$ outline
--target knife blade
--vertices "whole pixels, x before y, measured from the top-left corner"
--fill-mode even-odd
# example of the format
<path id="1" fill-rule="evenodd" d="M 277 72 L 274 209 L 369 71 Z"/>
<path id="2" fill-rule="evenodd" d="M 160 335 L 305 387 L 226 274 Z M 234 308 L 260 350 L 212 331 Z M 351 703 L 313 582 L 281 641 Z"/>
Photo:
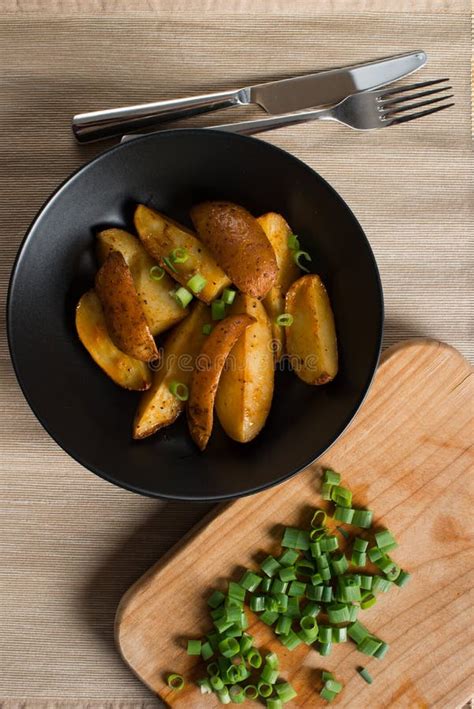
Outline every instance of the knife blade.
<path id="1" fill-rule="evenodd" d="M 258 104 L 270 114 L 294 112 L 308 108 L 336 103 L 353 93 L 381 86 L 406 76 L 420 68 L 427 62 L 427 55 L 420 50 L 382 59 L 340 68 L 320 71 L 311 74 L 259 84 L 240 89 L 204 95 L 79 114 L 73 117 L 72 128 L 78 142 L 87 142 L 124 134 L 129 131 L 152 126 L 162 122 L 237 105 Z"/>

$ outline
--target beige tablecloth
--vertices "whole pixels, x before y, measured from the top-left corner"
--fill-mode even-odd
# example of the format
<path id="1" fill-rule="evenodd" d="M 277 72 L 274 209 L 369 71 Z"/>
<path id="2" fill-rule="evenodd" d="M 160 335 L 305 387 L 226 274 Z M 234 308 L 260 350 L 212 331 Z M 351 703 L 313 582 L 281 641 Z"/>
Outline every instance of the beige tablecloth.
<path id="1" fill-rule="evenodd" d="M 472 157 L 470 151 L 470 7 L 461 0 L 268 0 L 207 0 L 201 3 L 177 0 L 0 0 L 0 276 L 2 325 L 7 284 L 13 259 L 28 223 L 53 188 L 72 170 L 103 149 L 100 145 L 78 147 L 69 132 L 70 116 L 77 111 L 226 88 L 419 48 L 429 52 L 429 65 L 418 78 L 451 77 L 456 97 L 456 108 L 412 125 L 368 135 L 353 132 L 336 125 L 309 124 L 268 133 L 262 137 L 290 151 L 320 172 L 345 197 L 364 227 L 380 265 L 386 300 L 385 345 L 416 334 L 442 338 L 473 358 L 471 306 L 472 302 Z M 158 703 L 125 667 L 113 648 L 112 631 L 114 612 L 121 594 L 205 512 L 206 506 L 162 503 L 111 487 L 68 458 L 39 426 L 20 393 L 9 360 L 5 335 L 2 327 L 0 359 L 1 368 L 0 447 L 1 484 L 0 699 L 1 707 L 153 707 Z M 233 119 L 235 113 L 195 121 Z"/>

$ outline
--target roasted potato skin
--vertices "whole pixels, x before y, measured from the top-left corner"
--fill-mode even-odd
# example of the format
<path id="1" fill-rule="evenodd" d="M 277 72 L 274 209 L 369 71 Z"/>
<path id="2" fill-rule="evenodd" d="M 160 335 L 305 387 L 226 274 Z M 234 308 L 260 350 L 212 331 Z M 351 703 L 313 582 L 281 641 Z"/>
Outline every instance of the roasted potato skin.
<path id="1" fill-rule="evenodd" d="M 230 280 L 224 272 L 216 262 L 209 249 L 188 229 L 160 213 L 144 205 L 138 205 L 135 211 L 134 220 L 136 230 L 143 245 L 148 252 L 176 281 L 185 286 L 190 278 L 197 273 L 203 276 L 207 281 L 206 287 L 195 297 L 209 304 L 223 289 L 230 284 Z M 183 264 L 175 264 L 174 272 L 164 260 L 175 248 L 185 248 L 189 258 Z"/>
<path id="2" fill-rule="evenodd" d="M 240 291 L 259 299 L 266 295 L 274 283 L 277 276 L 277 263 L 274 251 L 260 224 L 246 209 L 230 202 L 213 201 L 200 203 L 191 209 L 191 217 L 200 238 L 209 248 L 220 265 Z"/>
<path id="3" fill-rule="evenodd" d="M 143 311 L 152 335 L 157 336 L 187 316 L 188 310 L 181 307 L 170 294 L 176 284 L 166 273 L 160 281 L 153 280 L 150 276 L 150 270 L 158 264 L 150 256 L 137 237 L 121 229 L 111 228 L 100 232 L 97 236 L 97 252 L 99 263 L 103 263 L 109 254 L 113 251 L 119 251 L 123 256 L 130 270 L 136 290 L 142 306 Z"/>
<path id="4" fill-rule="evenodd" d="M 246 314 L 230 315 L 217 323 L 210 334 L 206 339 L 196 360 L 196 365 L 192 377 L 187 412 L 189 429 L 192 438 L 201 451 L 205 449 L 212 431 L 214 403 L 220 377 L 228 355 L 238 339 L 247 327 L 255 322 L 254 318 Z"/>
<path id="5" fill-rule="evenodd" d="M 293 253 L 288 244 L 288 239 L 292 231 L 285 219 L 279 214 L 272 212 L 260 216 L 257 220 L 263 229 L 274 250 L 278 268 L 277 276 L 274 284 L 264 299 L 264 304 L 270 317 L 272 325 L 274 354 L 276 363 L 280 360 L 285 348 L 285 329 L 275 323 L 277 317 L 285 311 L 285 295 L 291 285 L 300 275 L 300 271 L 293 258 Z"/>
<path id="6" fill-rule="evenodd" d="M 296 374 L 306 383 L 316 385 L 324 384 L 334 379 L 338 370 L 338 358 L 336 333 L 333 313 L 325 287 L 318 275 L 310 274 L 302 277 L 293 283 L 286 296 L 286 311 L 293 316 L 293 324 L 286 329 L 286 348 Z"/>
<path id="7" fill-rule="evenodd" d="M 112 341 L 108 333 L 102 306 L 100 301 L 94 290 L 90 290 L 82 296 L 76 308 L 75 325 L 80 340 L 98 366 L 118 385 L 129 390 L 143 391 L 151 387 L 151 373 L 149 367 L 143 362 L 133 358 L 119 350 Z"/>
<path id="8" fill-rule="evenodd" d="M 95 288 L 102 305 L 109 335 L 116 346 L 125 353 L 136 359 L 147 362 L 158 359 L 158 351 L 147 322 L 129 269 L 122 254 L 114 250 L 106 259 L 96 275 L 95 282 Z"/>
<path id="9" fill-rule="evenodd" d="M 259 434 L 265 424 L 271 406 L 274 384 L 274 367 L 272 345 L 272 329 L 266 310 L 261 301 L 244 294 L 239 294 L 230 309 L 229 315 L 246 314 L 255 318 L 256 322 L 246 328 L 237 341 L 230 353 L 220 379 L 215 402 L 217 416 L 226 433 L 234 440 L 244 443 L 251 441 Z"/>
<path id="10" fill-rule="evenodd" d="M 189 387 L 196 356 L 200 350 L 206 337 L 201 330 L 204 324 L 211 322 L 211 311 L 203 302 L 196 302 L 191 308 L 189 315 L 173 329 L 165 341 L 159 367 L 153 374 L 151 388 L 143 394 L 138 406 L 133 425 L 133 438 L 140 439 L 150 436 L 160 429 L 173 423 L 185 408 L 185 403 L 173 396 L 169 390 L 170 381 L 178 381 Z"/>

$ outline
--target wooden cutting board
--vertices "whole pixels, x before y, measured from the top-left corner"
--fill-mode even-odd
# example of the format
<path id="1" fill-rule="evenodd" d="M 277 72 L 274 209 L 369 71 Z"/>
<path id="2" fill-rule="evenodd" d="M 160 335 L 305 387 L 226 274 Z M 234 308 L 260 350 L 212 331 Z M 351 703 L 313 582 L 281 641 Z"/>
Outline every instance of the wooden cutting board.
<path id="1" fill-rule="evenodd" d="M 437 341 L 418 339 L 394 346 L 384 354 L 369 395 L 351 426 L 320 461 L 284 484 L 270 490 L 217 507 L 124 595 L 116 615 L 116 642 L 123 657 L 135 674 L 170 706 L 189 709 L 221 706 L 213 696 L 202 696 L 190 681 L 180 693 L 170 691 L 164 681 L 169 672 L 179 672 L 188 679 L 203 675 L 203 665 L 185 654 L 185 638 L 203 636 L 210 628 L 205 599 L 216 585 L 224 588 L 225 579 L 238 579 L 244 566 L 252 567 L 264 552 L 277 552 L 280 527 L 308 521 L 308 507 L 321 505 L 317 474 L 322 466 L 330 466 L 342 473 L 344 482 L 353 490 L 355 506 L 367 506 L 375 512 L 374 524 L 386 525 L 396 536 L 400 547 L 391 555 L 414 576 L 408 586 L 381 595 L 376 605 L 362 614 L 362 622 L 391 646 L 383 661 L 361 655 L 351 642 L 334 646 L 330 657 L 323 657 L 303 645 L 290 653 L 275 641 L 273 632 L 248 612 L 257 646 L 278 651 L 283 676 L 293 682 L 299 696 L 286 706 L 320 707 L 318 668 L 330 669 L 346 686 L 336 702 L 341 707 L 438 707 L 445 709 L 462 705 L 472 696 L 474 669 L 469 644 L 473 619 L 468 597 L 472 582 L 473 555 L 468 536 L 473 507 L 468 495 L 472 471 L 473 403 L 472 371 L 459 352 Z M 367 667 L 375 680 L 367 686 L 354 670 L 360 665 Z"/>

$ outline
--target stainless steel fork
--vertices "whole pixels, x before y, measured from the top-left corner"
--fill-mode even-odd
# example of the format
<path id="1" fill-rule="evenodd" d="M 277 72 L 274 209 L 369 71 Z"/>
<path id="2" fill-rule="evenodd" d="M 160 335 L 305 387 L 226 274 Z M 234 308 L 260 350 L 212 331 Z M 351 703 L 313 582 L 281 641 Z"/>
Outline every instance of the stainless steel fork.
<path id="1" fill-rule="evenodd" d="M 452 90 L 451 86 L 445 85 L 450 79 L 439 79 L 386 90 L 386 88 L 354 94 L 332 107 L 296 113 L 284 114 L 266 118 L 215 126 L 211 128 L 229 132 L 249 135 L 284 126 L 315 120 L 330 120 L 338 122 L 357 130 L 373 130 L 397 125 L 417 119 L 451 107 L 454 103 L 440 103 L 453 98 L 453 94 L 444 93 Z M 422 90 L 436 85 L 438 87 L 427 90 Z M 434 98 L 426 98 L 436 94 Z M 433 104 L 439 104 L 430 108 Z"/>

